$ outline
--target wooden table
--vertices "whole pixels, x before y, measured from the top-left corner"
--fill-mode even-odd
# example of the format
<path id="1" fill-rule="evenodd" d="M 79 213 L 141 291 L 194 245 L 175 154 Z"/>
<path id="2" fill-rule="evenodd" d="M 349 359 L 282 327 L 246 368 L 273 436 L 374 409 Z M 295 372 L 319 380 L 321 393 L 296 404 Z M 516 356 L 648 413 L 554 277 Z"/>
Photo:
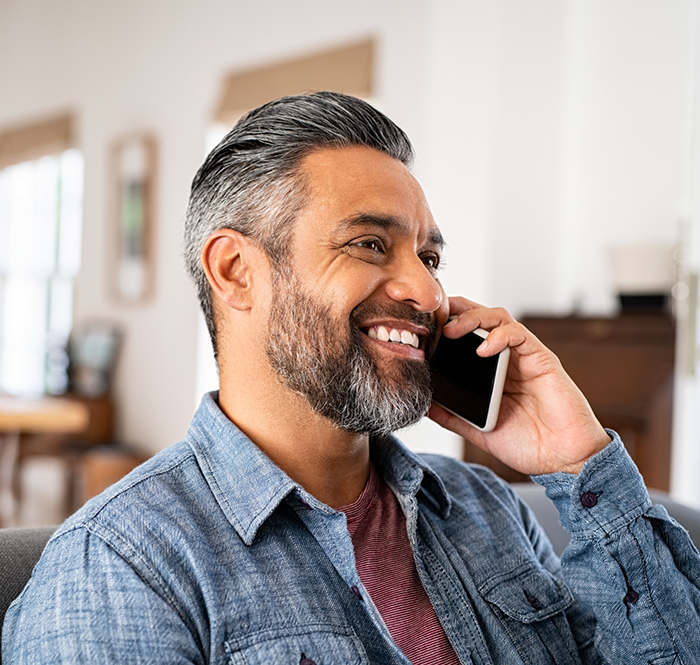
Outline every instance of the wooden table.
<path id="1" fill-rule="evenodd" d="M 89 412 L 85 405 L 77 401 L 65 398 L 45 398 L 31 399 L 8 397 L 0 397 L 0 527 L 12 526 L 15 514 L 15 503 L 14 486 L 19 448 L 20 435 L 26 433 L 77 433 L 82 431 L 88 426 Z"/>

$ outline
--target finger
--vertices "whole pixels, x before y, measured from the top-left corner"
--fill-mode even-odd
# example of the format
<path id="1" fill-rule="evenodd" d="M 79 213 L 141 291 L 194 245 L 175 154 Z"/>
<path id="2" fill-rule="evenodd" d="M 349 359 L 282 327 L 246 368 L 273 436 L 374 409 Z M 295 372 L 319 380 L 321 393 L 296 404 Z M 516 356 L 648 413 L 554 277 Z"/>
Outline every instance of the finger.
<path id="1" fill-rule="evenodd" d="M 460 296 L 449 296 L 448 300 L 450 307 L 450 315 L 459 315 L 466 311 L 482 307 L 484 306 L 476 302 Z"/>
<path id="2" fill-rule="evenodd" d="M 453 339 L 461 336 L 477 328 L 481 328 L 485 330 L 489 331 L 501 326 L 516 323 L 515 320 L 508 311 L 502 308 L 489 308 L 474 304 L 471 308 L 466 308 L 455 318 L 445 325 L 444 330 L 446 336 Z"/>
<path id="3" fill-rule="evenodd" d="M 534 351 L 536 346 L 528 344 L 530 332 L 517 322 L 513 322 L 502 325 L 491 330 L 488 335 L 482 343 L 477 349 L 477 354 L 482 357 L 489 357 L 499 353 L 509 347 L 517 350 L 522 354 Z"/>
<path id="4" fill-rule="evenodd" d="M 498 354 L 507 347 L 514 349 L 518 354 L 523 355 L 546 352 L 546 348 L 536 336 L 514 319 L 510 313 L 504 308 L 492 308 L 486 307 L 462 297 L 450 297 L 450 311 L 458 316 L 445 325 L 442 332 L 447 338 L 455 339 L 463 336 L 477 328 L 481 328 L 490 332 L 484 342 L 478 347 L 477 352 L 481 357 L 488 357 Z"/>

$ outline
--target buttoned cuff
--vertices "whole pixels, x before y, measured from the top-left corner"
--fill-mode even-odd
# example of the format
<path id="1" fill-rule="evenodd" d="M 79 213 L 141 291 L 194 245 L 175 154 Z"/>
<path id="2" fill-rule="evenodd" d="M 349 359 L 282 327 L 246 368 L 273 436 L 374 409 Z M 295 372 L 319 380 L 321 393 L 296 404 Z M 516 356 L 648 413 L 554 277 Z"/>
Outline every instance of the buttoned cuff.
<path id="1" fill-rule="evenodd" d="M 533 481 L 544 486 L 548 497 L 553 501 L 559 512 L 561 524 L 575 538 L 602 538 L 625 526 L 641 515 L 651 504 L 643 479 L 616 432 L 606 429 L 612 440 L 608 446 L 588 460 L 578 475 L 561 472 L 531 477 Z"/>

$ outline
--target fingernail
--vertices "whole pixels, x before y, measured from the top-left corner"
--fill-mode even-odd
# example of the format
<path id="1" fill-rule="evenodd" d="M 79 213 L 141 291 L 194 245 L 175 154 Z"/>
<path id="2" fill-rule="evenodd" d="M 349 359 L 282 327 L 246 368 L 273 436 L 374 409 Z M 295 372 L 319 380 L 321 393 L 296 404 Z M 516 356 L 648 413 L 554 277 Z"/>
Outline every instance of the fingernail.
<path id="1" fill-rule="evenodd" d="M 477 348 L 477 352 L 482 352 L 486 351 L 489 345 L 488 340 L 486 340 Z"/>

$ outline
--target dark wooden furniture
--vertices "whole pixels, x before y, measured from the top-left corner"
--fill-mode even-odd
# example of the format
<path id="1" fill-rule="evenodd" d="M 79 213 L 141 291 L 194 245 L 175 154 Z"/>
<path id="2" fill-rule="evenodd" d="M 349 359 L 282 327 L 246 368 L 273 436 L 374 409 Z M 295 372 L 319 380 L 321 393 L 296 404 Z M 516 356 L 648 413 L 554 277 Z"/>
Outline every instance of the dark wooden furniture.
<path id="1" fill-rule="evenodd" d="M 77 436 L 89 427 L 89 410 L 79 401 L 62 398 L 23 399 L 3 396 L 0 400 L 0 527 L 12 525 L 14 518 L 18 467 L 21 462 L 23 451 L 21 445 L 22 438 L 28 433 L 36 436 L 61 437 L 66 435 Z"/>
<path id="2" fill-rule="evenodd" d="M 675 332 L 673 318 L 664 312 L 627 313 L 614 318 L 550 317 L 528 316 L 521 319 L 522 323 L 538 336 L 541 341 L 558 355 L 564 367 L 585 395 L 602 424 L 618 432 L 649 487 L 669 491 L 672 418 Z M 485 464 L 511 482 L 525 478 L 466 442 L 464 460 Z"/>
<path id="3" fill-rule="evenodd" d="M 114 446 L 114 403 L 110 396 L 93 398 L 71 393 L 64 398 L 75 406 L 79 406 L 86 415 L 86 421 L 80 429 L 75 429 L 70 433 L 49 430 L 37 431 L 27 430 L 19 440 L 17 466 L 15 473 L 15 494 L 21 502 L 21 491 L 19 476 L 22 465 L 29 458 L 39 456 L 60 458 L 66 466 L 65 502 L 63 513 L 67 517 L 81 505 L 82 495 L 80 480 L 84 456 L 96 446 Z"/>

